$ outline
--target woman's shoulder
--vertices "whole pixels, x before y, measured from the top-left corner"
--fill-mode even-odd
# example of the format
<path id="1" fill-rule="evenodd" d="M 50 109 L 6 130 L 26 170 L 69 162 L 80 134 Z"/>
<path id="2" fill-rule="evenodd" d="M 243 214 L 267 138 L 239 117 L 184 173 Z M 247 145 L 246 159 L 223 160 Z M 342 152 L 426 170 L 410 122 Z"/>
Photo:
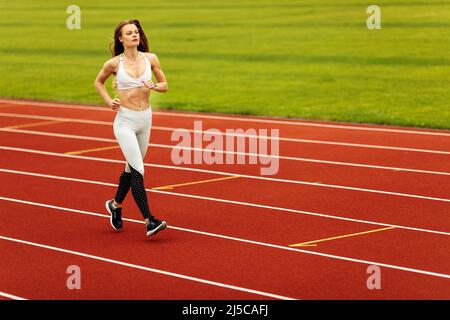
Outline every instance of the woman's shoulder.
<path id="1" fill-rule="evenodd" d="M 152 66 L 159 61 L 157 55 L 153 52 L 144 52 L 145 55 L 151 64 Z"/>
<path id="2" fill-rule="evenodd" d="M 156 54 L 153 52 L 143 52 L 147 58 L 152 60 L 156 58 L 157 58 Z"/>
<path id="3" fill-rule="evenodd" d="M 119 62 L 120 58 L 120 55 L 116 55 L 118 56 L 115 56 L 109 59 L 107 62 L 108 63 L 114 66 L 117 66 Z"/>
<path id="4" fill-rule="evenodd" d="M 119 61 L 119 55 L 118 55 L 111 58 L 104 63 L 104 68 L 106 68 L 112 71 L 112 72 L 116 72 L 114 71 L 117 70 L 118 65 Z"/>

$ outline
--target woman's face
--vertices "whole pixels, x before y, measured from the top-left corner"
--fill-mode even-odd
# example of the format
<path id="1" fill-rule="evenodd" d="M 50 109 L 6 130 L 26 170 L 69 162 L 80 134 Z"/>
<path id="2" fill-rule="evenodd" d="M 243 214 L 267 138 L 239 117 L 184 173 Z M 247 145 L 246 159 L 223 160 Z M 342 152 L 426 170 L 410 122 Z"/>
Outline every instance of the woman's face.
<path id="1" fill-rule="evenodd" d="M 121 37 L 119 37 L 119 38 L 125 47 L 129 47 L 138 46 L 140 42 L 140 39 L 139 32 L 135 24 L 127 24 L 122 27 L 121 32 Z"/>

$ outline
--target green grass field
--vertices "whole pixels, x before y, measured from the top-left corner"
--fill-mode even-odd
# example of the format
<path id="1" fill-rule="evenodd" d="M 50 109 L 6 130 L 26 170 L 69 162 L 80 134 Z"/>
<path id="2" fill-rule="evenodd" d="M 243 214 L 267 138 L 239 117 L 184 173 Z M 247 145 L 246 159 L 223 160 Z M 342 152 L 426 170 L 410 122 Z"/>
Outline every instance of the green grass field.
<path id="1" fill-rule="evenodd" d="M 382 9 L 382 30 L 368 30 L 366 25 L 368 1 L 354 0 L 238 0 L 167 0 L 101 1 L 97 0 L 61 1 L 0 1 L 0 96 L 102 104 L 101 100 L 92 84 L 104 61 L 111 57 L 108 48 L 116 24 L 123 19 L 138 18 L 149 38 L 152 51 L 158 55 L 169 82 L 169 94 L 152 94 L 152 105 L 157 108 L 288 117 L 443 128 L 450 128 L 450 56 L 450 1 L 416 0 L 393 0 L 376 2 Z M 81 30 L 67 30 L 66 24 L 68 4 L 77 4 L 81 9 Z"/>

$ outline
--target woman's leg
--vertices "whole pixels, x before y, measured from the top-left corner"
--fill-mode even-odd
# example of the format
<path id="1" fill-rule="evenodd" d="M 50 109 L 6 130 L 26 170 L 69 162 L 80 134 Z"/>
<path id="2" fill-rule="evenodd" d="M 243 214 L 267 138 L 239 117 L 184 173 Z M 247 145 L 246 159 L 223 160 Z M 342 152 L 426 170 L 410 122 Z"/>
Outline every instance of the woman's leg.
<path id="1" fill-rule="evenodd" d="M 136 135 L 142 159 L 142 163 L 144 163 L 144 159 L 147 151 L 150 137 L 151 127 L 151 119 Z M 139 189 L 142 182 L 142 187 L 145 191 L 144 184 L 144 173 L 142 173 L 142 177 L 138 176 L 136 172 L 133 175 L 133 168 L 131 168 L 132 175 L 131 176 L 135 178 L 133 181 L 136 181 L 137 187 L 135 189 Z M 137 190 L 136 190 L 137 194 L 136 196 L 144 199 L 147 204 L 147 209 L 148 205 L 147 193 L 143 194 Z M 150 220 L 148 217 L 145 221 L 147 225 L 151 222 L 149 221 L 155 218 L 150 214 L 150 210 L 148 209 L 149 215 Z M 137 181 L 141 179 L 143 181 Z"/>
<path id="2" fill-rule="evenodd" d="M 150 138 L 152 120 L 151 115 L 151 108 L 147 115 L 145 123 L 141 129 L 137 134 L 137 138 L 139 146 L 141 151 L 142 160 L 143 162 L 147 151 Z M 161 230 L 165 229 L 167 227 L 167 223 L 164 221 L 160 221 L 150 214 L 150 218 L 144 220 L 147 226 L 147 236 L 155 234 Z M 142 185 L 144 185 L 144 181 L 142 180 Z M 145 199 L 147 196 L 145 193 Z M 141 178 L 143 179 L 143 174 Z M 144 201 L 148 203 L 147 200 Z"/>
<path id="3" fill-rule="evenodd" d="M 127 195 L 131 185 L 131 172 L 127 162 L 125 168 L 120 177 L 119 180 L 118 188 L 117 188 L 113 203 L 114 207 L 122 207 L 122 203 Z M 128 123 L 127 124 L 127 119 L 124 118 L 119 111 L 116 115 L 114 122 L 114 126 L 113 127 L 116 138 L 120 137 L 120 139 L 126 139 Z"/>
<path id="4" fill-rule="evenodd" d="M 144 218 L 147 229 L 147 236 L 153 235 L 167 227 L 167 223 L 165 221 L 161 221 L 157 219 L 151 214 L 148 203 L 147 194 L 144 185 L 144 172 L 136 170 L 130 163 L 129 165 L 131 172 L 131 191 L 134 199 L 141 212 L 141 213 Z M 142 164 L 143 169 L 143 161 L 141 158 Z"/>
<path id="5" fill-rule="evenodd" d="M 114 206 L 117 207 L 121 207 L 122 203 L 124 200 L 130 189 L 131 185 L 131 171 L 127 172 L 127 170 L 123 171 L 119 179 L 119 182 L 115 197 L 114 198 Z"/>
<path id="6" fill-rule="evenodd" d="M 150 218 L 151 216 L 147 201 L 145 189 L 143 184 L 144 168 L 141 152 L 136 134 L 131 130 L 125 127 L 123 128 L 119 128 L 115 130 L 116 138 L 127 162 L 130 169 L 129 180 L 131 191 L 134 199 L 139 208 L 144 219 Z M 122 190 L 121 194 L 123 197 L 124 193 Z M 119 202 L 120 198 L 115 201 Z"/>
<path id="7" fill-rule="evenodd" d="M 151 124 L 151 122 L 142 122 L 144 114 L 140 114 L 134 119 L 130 118 L 115 122 L 114 127 L 114 133 L 127 162 L 127 169 L 130 168 L 130 186 L 133 197 L 147 225 L 147 236 L 154 234 L 167 226 L 166 221 L 160 221 L 154 218 L 150 211 L 148 203 L 147 194 L 144 185 L 144 164 L 143 160 L 148 146 Z M 137 114 L 131 113 L 131 117 L 137 116 Z"/>
<path id="8" fill-rule="evenodd" d="M 144 174 L 135 169 L 130 165 L 131 173 L 131 190 L 133 197 L 145 220 L 146 224 L 149 224 L 150 220 L 155 220 L 151 213 L 149 207 L 148 203 L 147 194 L 144 185 Z"/>
<path id="9" fill-rule="evenodd" d="M 139 131 L 138 130 L 137 136 L 139 147 L 141 151 L 142 159 L 144 160 L 146 154 L 148 149 L 148 145 L 150 141 L 151 128 L 152 122 L 151 115 L 147 120 L 144 127 Z"/>
<path id="10" fill-rule="evenodd" d="M 120 177 L 118 187 L 114 199 L 106 201 L 105 206 L 110 215 L 110 221 L 111 225 L 115 230 L 119 230 L 123 228 L 122 217 L 122 203 L 126 196 L 130 188 L 131 182 L 131 176 L 129 168 L 123 172 Z M 127 120 L 118 112 L 116 115 L 114 122 L 114 134 L 122 140 L 127 140 L 126 136 L 129 134 L 127 126 Z"/>
<path id="11" fill-rule="evenodd" d="M 130 188 L 131 182 L 131 173 L 125 171 L 120 175 L 119 183 L 114 200 L 107 200 L 105 204 L 106 209 L 110 214 L 110 222 L 112 226 L 115 230 L 119 230 L 123 227 L 121 207 L 122 209 L 122 203 Z"/>

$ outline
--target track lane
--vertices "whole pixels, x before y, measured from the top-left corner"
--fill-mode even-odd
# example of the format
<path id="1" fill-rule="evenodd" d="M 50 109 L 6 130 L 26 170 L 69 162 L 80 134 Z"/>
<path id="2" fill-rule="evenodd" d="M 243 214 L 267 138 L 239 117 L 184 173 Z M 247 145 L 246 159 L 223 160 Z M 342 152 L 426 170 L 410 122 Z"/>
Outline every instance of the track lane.
<path id="1" fill-rule="evenodd" d="M 433 189 L 437 190 L 436 189 L 442 194 L 445 194 L 446 192 L 445 188 L 442 188 L 442 186 L 445 186 L 445 183 L 440 183 L 436 183 L 436 187 Z M 352 249 L 355 244 L 352 241 L 354 240 L 352 239 L 348 239 L 343 241 L 350 241 L 349 243 L 346 247 L 344 244 L 344 248 L 348 248 L 350 251 L 348 252 L 352 252 Z M 428 243 L 427 241 L 427 245 L 432 245 L 434 240 L 432 242 L 429 237 L 426 239 L 430 240 Z M 431 263 L 434 261 L 440 262 L 437 260 L 433 260 L 433 258 L 430 259 L 426 261 L 430 263 Z M 446 146 L 448 146 L 448 138 L 444 140 L 443 141 L 447 142 Z M 332 250 L 330 248 L 334 247 L 332 246 L 327 246 L 328 250 Z M 117 156 L 117 154 L 112 151 L 111 154 L 114 154 L 112 155 Z M 354 133 L 348 136 L 350 137 L 351 136 L 355 137 Z M 401 239 L 397 241 L 399 241 L 403 240 L 403 236 L 398 239 Z M 420 242 L 421 241 L 416 241 L 415 244 L 419 244 Z M 350 131 L 341 130 L 344 132 L 345 132 L 349 133 Z M 74 130 L 78 130 L 80 128 L 73 128 Z M 430 188 L 424 188 L 421 190 L 426 190 Z M 314 130 L 314 134 L 317 134 L 317 131 Z M 305 239 L 305 241 L 309 240 L 313 240 L 310 238 L 309 239 Z M 389 141 L 396 141 L 391 139 L 390 139 Z M 437 189 L 440 185 L 441 189 Z M 339 246 L 337 250 L 341 250 Z M 380 175 L 380 180 L 378 181 L 382 181 Z M 408 231 L 401 230 L 401 231 L 408 232 Z M 392 135 L 392 133 L 389 133 L 389 135 Z M 316 177 L 314 174 L 312 177 Z M 345 242 L 339 242 L 342 244 Z M 156 120 L 157 117 L 153 118 Z M 448 186 L 449 184 L 447 183 L 446 185 Z M 350 242 L 352 242 L 353 243 L 351 245 Z M 412 139 L 408 140 L 411 141 L 412 141 Z M 47 128 L 49 127 L 45 127 L 43 128 Z M 398 231 L 400 230 L 396 230 L 394 231 Z M 413 136 L 416 137 L 416 135 Z M 425 140 L 424 144 L 426 142 Z M 396 243 L 395 240 L 394 243 Z M 105 111 L 100 111 L 103 112 Z M 166 115 L 165 117 L 167 118 Z M 408 175 L 410 174 L 409 172 Z M 326 137 L 325 135 L 324 137 Z M 364 143 L 363 141 L 362 143 Z M 399 143 L 401 143 L 400 141 Z M 366 170 L 365 168 L 364 170 Z M 445 180 L 443 181 L 445 182 Z M 432 185 L 431 183 L 430 185 Z M 417 239 L 416 237 L 415 239 Z M 380 241 L 379 243 L 381 243 Z M 385 247 L 384 249 L 386 249 Z M 252 124 L 253 126 L 253 123 Z M 97 146 L 98 148 L 98 145 Z M 323 173 L 323 170 L 322 171 Z"/>
<path id="2" fill-rule="evenodd" d="M 197 282 L 129 267 L 60 252 L 11 241 L 0 239 L 1 252 L 9 258 L 0 260 L 0 267 L 2 271 L 0 285 L 3 289 L 34 300 L 45 300 L 114 299 L 137 299 L 154 300 L 163 299 L 167 300 L 176 299 L 200 299 L 204 300 L 215 299 L 225 299 L 229 300 L 240 299 L 270 299 L 263 296 Z M 68 267 L 73 265 L 79 266 L 81 274 L 81 289 L 69 289 L 66 283 L 70 275 L 66 272 Z M 58 247 L 65 247 L 62 243 Z"/>
<path id="3" fill-rule="evenodd" d="M 448 217 L 447 213 L 450 203 L 437 201 L 355 191 L 299 185 L 290 185 L 283 183 L 240 178 L 231 180 L 180 187 L 172 191 L 195 195 L 281 207 L 342 217 L 420 228 L 449 232 L 445 227 Z M 103 181 L 115 184 L 117 179 L 116 175 L 123 170 L 123 165 L 119 164 L 67 158 L 50 157 L 43 155 L 33 155 L 23 162 L 20 154 L 14 161 L 7 161 L 7 157 L 0 161 L 3 169 L 19 170 L 47 174 L 74 177 L 91 180 L 94 175 L 96 181 Z M 177 177 L 179 173 L 152 168 L 146 172 L 147 188 L 169 185 L 174 181 L 181 182 Z M 207 175 L 192 175 L 191 181 L 208 179 Z M 68 175 L 68 166 L 74 172 L 82 172 L 82 174 Z M 224 197 L 222 185 L 229 190 Z M 172 176 L 171 180 L 166 180 L 167 176 Z M 257 191 L 259 190 L 271 190 L 271 192 Z M 417 207 L 422 208 L 418 212 Z"/>
<path id="4" fill-rule="evenodd" d="M 431 197 L 447 197 L 450 191 L 449 176 L 445 175 L 433 174 L 354 167 L 335 165 L 306 163 L 294 165 L 285 161 L 281 161 L 279 171 L 277 175 L 265 177 L 302 181 L 308 183 L 318 183 L 349 187 L 413 194 Z M 52 137 L 37 135 L 31 135 L 34 139 L 27 139 L 29 135 L 18 133 L 9 133 L 1 132 L 2 145 L 7 146 L 57 152 L 62 153 L 66 152 L 100 148 L 114 148 L 109 150 L 84 153 L 86 156 L 105 157 L 112 159 L 123 159 L 122 153 L 115 143 L 88 140 L 70 139 L 59 137 Z M 260 175 L 261 165 L 183 165 L 188 168 L 213 170 L 239 174 Z M 146 158 L 146 162 L 165 164 L 172 166 L 170 149 L 155 149 L 150 147 Z"/>
<path id="5" fill-rule="evenodd" d="M 284 246 L 295 243 L 374 229 L 374 225 L 357 224 L 349 222 L 282 212 L 278 212 L 261 208 L 247 208 L 242 206 L 219 203 L 214 203 L 213 207 L 210 201 L 193 201 L 188 198 L 181 198 L 157 194 L 150 194 L 151 207 L 155 215 L 164 218 L 171 224 L 181 227 L 229 235 L 242 238 L 278 244 Z M 368 259 L 373 258 L 373 253 L 382 262 L 388 263 L 393 260 L 403 265 L 407 262 L 409 266 L 417 265 L 416 261 L 429 261 L 430 257 L 439 262 L 435 267 L 444 272 L 450 269 L 450 263 L 449 259 L 442 260 L 442 250 L 432 250 L 427 246 L 414 247 L 418 239 L 425 244 L 431 245 L 439 243 L 440 248 L 444 249 L 448 247 L 450 240 L 449 236 L 434 235 L 411 231 L 399 233 L 393 231 L 382 234 L 387 236 L 386 242 L 363 242 L 367 245 L 355 250 L 348 255 L 358 258 L 363 256 Z M 107 199 L 113 195 L 114 187 L 103 186 L 35 177 L 20 176 L 21 181 L 30 187 L 26 196 L 19 199 L 42 203 L 47 203 L 63 207 L 69 207 L 96 212 L 104 212 L 104 201 L 96 201 L 88 200 L 89 196 L 95 194 L 97 198 Z M 134 219 L 141 220 L 140 214 L 131 198 L 129 196 L 124 203 L 124 216 Z M 4 194 L 8 197 L 14 198 L 22 194 L 20 187 L 12 187 Z M 0 173 L 0 177 L 8 183 L 18 179 L 15 175 Z M 393 251 L 387 249 L 393 241 L 401 244 Z M 67 196 L 65 190 L 83 190 Z M 50 194 L 40 191 L 54 189 L 55 185 L 59 186 Z M 411 256 L 404 256 L 403 253 L 412 251 L 417 253 Z M 257 221 L 250 229 L 246 221 Z M 328 246 L 319 246 L 319 250 L 327 251 Z"/>
<path id="6" fill-rule="evenodd" d="M 443 171 L 450 172 L 448 161 L 450 158 L 450 154 L 434 154 L 405 151 L 376 149 L 360 148 L 342 146 L 298 143 L 280 141 L 280 156 L 284 157 L 306 159 L 317 159 L 325 161 L 333 161 L 351 163 L 360 163 L 370 165 L 401 167 L 418 169 L 422 170 Z M 76 135 L 110 139 L 114 139 L 112 127 L 106 126 L 96 126 L 92 124 L 68 123 L 56 123 L 45 126 L 43 125 L 29 128 L 33 131 L 45 132 Z M 152 130 L 150 142 L 156 145 L 162 145 L 175 146 L 179 143 L 171 141 L 171 132 Z M 287 159 L 286 160 L 280 159 L 290 165 L 299 166 L 305 161 L 299 161 Z M 192 134 L 190 147 L 194 147 L 194 138 Z M 202 147 L 206 147 L 208 143 L 206 142 Z"/>
<path id="7" fill-rule="evenodd" d="M 299 126 L 276 123 L 257 123 L 258 119 L 265 121 L 271 118 L 245 117 L 241 116 L 223 115 L 227 118 L 250 119 L 250 122 L 240 121 L 221 120 L 219 115 L 219 119 L 210 119 L 200 118 L 204 116 L 216 116 L 201 113 L 197 119 L 193 113 L 172 112 L 159 112 L 154 107 L 153 125 L 180 128 L 192 128 L 193 121 L 201 120 L 206 130 L 208 127 L 223 130 L 227 128 L 258 129 L 271 128 L 280 128 L 283 136 L 289 138 L 314 139 L 327 140 L 331 137 L 336 141 L 341 142 L 373 144 L 395 146 L 410 148 L 421 148 L 428 149 L 431 145 L 435 148 L 450 151 L 448 142 L 450 131 L 446 130 L 432 130 L 389 126 L 337 123 L 331 122 L 286 120 L 293 123 L 299 122 L 314 125 L 312 126 Z M 90 107 L 86 110 L 75 107 L 61 108 L 28 105 L 10 105 L 11 107 L 2 108 L 0 112 L 20 113 L 24 114 L 67 117 L 104 121 L 112 121 L 116 113 L 103 106 Z M 443 133 L 448 135 L 446 136 L 406 133 L 358 130 L 347 130 L 346 127 L 366 128 L 380 130 L 396 130 L 423 133 Z M 321 124 L 328 126 L 338 125 L 343 128 L 323 127 L 314 126 Z M 177 114 L 190 116 L 188 117 L 178 117 Z"/>
<path id="8" fill-rule="evenodd" d="M 153 239 L 138 240 L 143 226 L 128 223 L 126 232 L 114 234 L 115 240 L 111 242 L 112 231 L 107 229 L 108 220 L 74 214 L 65 214 L 43 208 L 35 208 L 34 213 L 40 218 L 35 220 L 35 228 L 28 230 L 22 227 L 29 219 L 26 214 L 29 209 L 22 205 L 8 204 L 8 211 L 2 211 L 3 224 L 0 229 L 2 235 L 55 246 L 63 246 L 71 250 L 79 251 L 146 266 L 181 273 L 188 273 L 194 277 L 204 278 L 208 277 L 220 282 L 232 281 L 232 285 L 252 286 L 260 290 L 267 290 L 288 296 L 316 299 L 341 298 L 377 298 L 448 297 L 450 291 L 449 280 L 407 272 L 383 268 L 383 278 L 387 288 L 374 293 L 366 288 L 367 275 L 365 266 L 348 262 L 336 261 L 319 257 L 268 248 L 258 248 L 258 255 L 254 254 L 254 246 L 212 238 L 206 240 L 203 236 L 170 230 L 160 234 Z M 409 291 L 406 284 L 415 286 L 417 291 Z M 327 283 L 326 287 L 318 286 L 319 283 Z M 318 267 L 322 272 L 317 273 Z"/>

